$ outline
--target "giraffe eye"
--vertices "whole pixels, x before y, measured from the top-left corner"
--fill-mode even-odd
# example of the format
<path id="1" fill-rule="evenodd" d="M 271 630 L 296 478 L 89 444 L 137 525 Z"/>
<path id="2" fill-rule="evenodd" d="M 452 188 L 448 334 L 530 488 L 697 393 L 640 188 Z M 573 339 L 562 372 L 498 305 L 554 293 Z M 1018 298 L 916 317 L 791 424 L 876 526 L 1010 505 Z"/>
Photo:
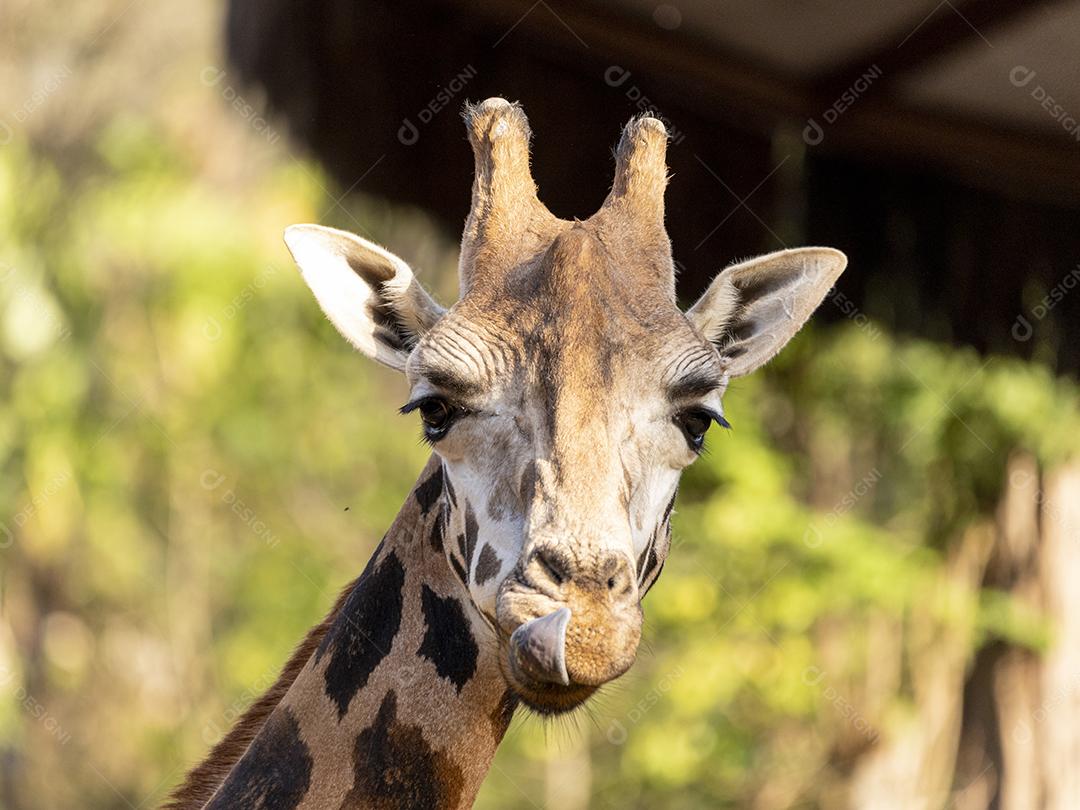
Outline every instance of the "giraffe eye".
<path id="1" fill-rule="evenodd" d="M 419 399 L 409 403 L 400 409 L 401 413 L 406 414 L 419 409 L 425 437 L 428 441 L 436 441 L 444 436 L 457 418 L 466 414 L 467 410 L 461 406 L 453 405 L 441 397 L 432 396 Z"/>
<path id="2" fill-rule="evenodd" d="M 693 409 L 681 412 L 675 417 L 675 422 L 682 430 L 689 446 L 696 453 L 700 453 L 704 445 L 704 437 L 713 421 L 725 428 L 730 428 L 730 424 L 721 415 L 708 410 L 700 409 Z"/>

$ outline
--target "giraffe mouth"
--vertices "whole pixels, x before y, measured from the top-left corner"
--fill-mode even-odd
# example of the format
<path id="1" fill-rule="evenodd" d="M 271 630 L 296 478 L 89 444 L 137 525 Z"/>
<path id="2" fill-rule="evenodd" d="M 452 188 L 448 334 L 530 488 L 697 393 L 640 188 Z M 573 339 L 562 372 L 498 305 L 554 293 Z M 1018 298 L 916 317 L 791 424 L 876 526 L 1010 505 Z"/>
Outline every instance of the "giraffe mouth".
<path id="1" fill-rule="evenodd" d="M 569 608 L 563 606 L 548 614 L 522 623 L 510 635 L 505 644 L 505 653 L 501 658 L 504 675 L 512 691 L 527 708 L 541 715 L 556 715 L 574 710 L 591 697 L 599 688 L 599 684 L 574 682 L 566 670 L 566 633 L 571 615 Z"/>
<path id="2" fill-rule="evenodd" d="M 504 676 L 511 691 L 525 707 L 538 714 L 550 716 L 569 712 L 579 707 L 597 691 L 597 686 L 570 683 L 568 684 L 554 683 L 533 677 L 521 671 L 513 661 L 514 654 L 509 650 L 507 655 L 503 657 L 503 666 Z"/>

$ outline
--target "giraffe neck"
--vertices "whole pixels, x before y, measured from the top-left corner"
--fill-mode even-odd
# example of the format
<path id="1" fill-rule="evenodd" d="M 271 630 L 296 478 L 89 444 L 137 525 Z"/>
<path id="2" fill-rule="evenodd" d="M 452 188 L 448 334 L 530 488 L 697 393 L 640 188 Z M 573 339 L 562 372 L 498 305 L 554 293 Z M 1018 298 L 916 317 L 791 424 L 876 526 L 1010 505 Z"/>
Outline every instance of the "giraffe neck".
<path id="1" fill-rule="evenodd" d="M 324 624 L 324 635 L 272 712 L 207 804 L 207 808 L 304 808 L 462 808 L 471 806 L 516 705 L 499 671 L 496 639 L 452 573 L 442 550 L 442 517 L 445 496 L 438 459 L 433 457 L 365 570 Z"/>

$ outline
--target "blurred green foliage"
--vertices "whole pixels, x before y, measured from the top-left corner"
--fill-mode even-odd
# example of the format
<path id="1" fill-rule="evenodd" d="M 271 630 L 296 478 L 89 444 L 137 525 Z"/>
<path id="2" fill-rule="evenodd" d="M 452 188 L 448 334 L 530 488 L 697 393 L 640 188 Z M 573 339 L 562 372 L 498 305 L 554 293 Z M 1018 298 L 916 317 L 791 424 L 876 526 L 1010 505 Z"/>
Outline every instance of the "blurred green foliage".
<path id="1" fill-rule="evenodd" d="M 338 205 L 316 169 L 277 152 L 260 158 L 258 173 L 239 175 L 212 165 L 186 128 L 120 115 L 98 133 L 77 169 L 17 139 L 0 152 L 0 542 L 0 802 L 12 807 L 142 807 L 158 802 L 274 676 L 290 650 L 359 570 L 397 510 L 426 457 L 414 420 L 394 414 L 406 394 L 403 381 L 352 353 L 323 318 L 292 267 L 279 233 L 292 222 L 320 221 L 365 233 L 405 256 L 445 302 L 453 299 L 454 238 L 435 232 L 421 215 L 365 199 Z M 998 636 L 1038 648 L 1048 633 L 1039 617 L 1001 593 L 951 589 L 944 572 L 957 539 L 990 521 L 1005 483 L 1005 461 L 1022 448 L 1048 466 L 1078 452 L 1078 390 L 1038 367 L 905 340 L 847 324 L 804 332 L 765 372 L 733 384 L 725 400 L 734 431 L 709 435 L 709 452 L 685 476 L 675 518 L 675 546 L 664 575 L 646 602 L 647 639 L 634 670 L 574 720 L 517 719 L 480 797 L 480 808 L 541 805 L 561 781 L 584 783 L 594 807 L 745 807 L 780 783 L 795 802 L 816 805 L 843 772 L 844 752 L 868 744 L 911 704 L 904 633 L 916 624 L 970 626 L 970 651 Z M 892 680 L 883 700 L 867 684 L 886 651 Z"/>

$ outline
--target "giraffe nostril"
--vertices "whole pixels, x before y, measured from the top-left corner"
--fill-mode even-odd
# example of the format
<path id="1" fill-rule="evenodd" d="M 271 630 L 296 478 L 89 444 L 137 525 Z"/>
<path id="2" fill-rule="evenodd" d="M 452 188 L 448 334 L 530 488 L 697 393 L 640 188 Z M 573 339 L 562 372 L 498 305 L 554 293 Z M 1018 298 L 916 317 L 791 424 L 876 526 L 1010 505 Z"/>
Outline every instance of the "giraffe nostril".
<path id="1" fill-rule="evenodd" d="M 559 587 L 571 579 L 570 570 L 568 563 L 559 552 L 551 548 L 539 548 L 534 555 L 537 568 L 542 577 Z"/>
<path id="2" fill-rule="evenodd" d="M 605 583 L 608 591 L 613 598 L 620 601 L 632 597 L 634 581 L 630 564 L 624 555 L 613 553 L 605 560 L 602 570 L 606 578 Z"/>

